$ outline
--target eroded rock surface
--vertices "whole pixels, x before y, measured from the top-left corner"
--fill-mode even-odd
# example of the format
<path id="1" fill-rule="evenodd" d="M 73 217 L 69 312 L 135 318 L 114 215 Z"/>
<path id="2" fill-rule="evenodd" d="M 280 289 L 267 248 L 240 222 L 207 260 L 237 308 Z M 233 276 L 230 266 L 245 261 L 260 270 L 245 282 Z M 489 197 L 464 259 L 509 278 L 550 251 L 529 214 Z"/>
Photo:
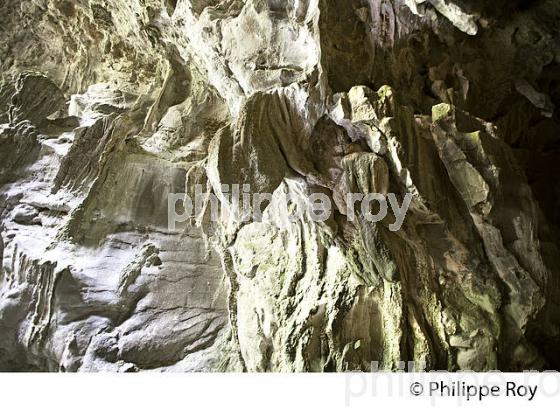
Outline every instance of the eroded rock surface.
<path id="1" fill-rule="evenodd" d="M 0 6 L 0 343 L 0 370 L 69 371 L 328 371 L 397 369 L 410 360 L 434 369 L 489 371 L 559 368 L 560 316 L 560 189 L 555 181 L 560 159 L 560 33 L 557 1 L 367 0 L 148 0 L 144 1 L 6 0 Z M 232 211 L 212 221 L 209 201 L 186 223 L 169 226 L 168 194 L 193 194 L 198 184 L 216 195 L 220 204 Z M 399 205 L 410 200 L 406 218 L 399 222 L 391 207 L 388 219 L 371 223 L 348 202 L 348 194 L 392 193 Z M 305 203 L 317 192 L 328 196 L 333 206 L 329 219 L 319 223 L 308 210 L 294 215 L 287 225 L 279 209 L 289 196 Z M 223 185 L 247 185 L 252 193 L 271 194 L 258 219 L 222 192 Z"/>

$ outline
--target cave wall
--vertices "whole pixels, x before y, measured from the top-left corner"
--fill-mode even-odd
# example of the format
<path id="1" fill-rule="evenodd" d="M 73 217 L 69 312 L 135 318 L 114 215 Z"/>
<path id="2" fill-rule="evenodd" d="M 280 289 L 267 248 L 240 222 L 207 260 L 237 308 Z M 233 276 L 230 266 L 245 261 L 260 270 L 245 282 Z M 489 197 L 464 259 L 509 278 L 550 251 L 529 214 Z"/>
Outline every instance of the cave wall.
<path id="1" fill-rule="evenodd" d="M 560 157 L 560 7 L 555 0 L 179 0 L 4 0 L 0 6 L 0 370 L 67 371 L 294 371 L 398 370 L 404 361 L 423 363 L 429 369 L 490 371 L 494 370 L 559 369 L 560 359 L 555 347 L 560 340 L 559 184 L 555 181 Z M 410 207 L 401 229 L 393 231 L 395 216 L 373 223 L 354 213 L 345 198 L 347 193 L 394 193 L 400 204 L 410 196 Z M 234 211 L 212 220 L 206 206 L 184 225 L 169 227 L 168 194 L 190 194 L 202 184 Z M 329 220 L 318 222 L 306 211 L 285 225 L 278 207 L 289 196 L 305 203 L 314 192 L 327 195 L 335 206 Z M 248 185 L 253 193 L 273 194 L 260 220 L 249 217 L 220 188 L 230 184 Z"/>

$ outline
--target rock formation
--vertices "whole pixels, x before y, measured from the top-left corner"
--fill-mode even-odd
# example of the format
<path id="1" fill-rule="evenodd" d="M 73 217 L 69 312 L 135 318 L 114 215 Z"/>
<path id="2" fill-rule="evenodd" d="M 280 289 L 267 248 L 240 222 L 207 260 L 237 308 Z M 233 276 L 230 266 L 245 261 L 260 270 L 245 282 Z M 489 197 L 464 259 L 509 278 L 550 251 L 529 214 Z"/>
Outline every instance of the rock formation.
<path id="1" fill-rule="evenodd" d="M 559 369 L 560 315 L 560 186 L 556 181 L 560 150 L 560 4 L 553 0 L 24 0 L 2 0 L 0 10 L 0 371 L 328 371 L 402 369 L 402 362 L 413 361 L 431 369 L 488 371 L 493 370 Z M 386 220 L 371 222 L 349 204 L 348 194 L 392 193 L 399 205 L 410 198 L 408 213 L 397 230 L 392 207 Z M 169 195 L 191 195 L 199 185 L 217 196 L 219 204 L 233 210 L 212 218 L 214 203 L 207 199 L 186 222 L 169 226 Z M 330 197 L 334 206 L 327 221 L 317 221 L 308 207 L 283 223 L 280 206 L 288 197 L 307 204 L 312 193 Z M 271 198 L 258 210 L 241 208 L 222 187 L 237 185 Z"/>

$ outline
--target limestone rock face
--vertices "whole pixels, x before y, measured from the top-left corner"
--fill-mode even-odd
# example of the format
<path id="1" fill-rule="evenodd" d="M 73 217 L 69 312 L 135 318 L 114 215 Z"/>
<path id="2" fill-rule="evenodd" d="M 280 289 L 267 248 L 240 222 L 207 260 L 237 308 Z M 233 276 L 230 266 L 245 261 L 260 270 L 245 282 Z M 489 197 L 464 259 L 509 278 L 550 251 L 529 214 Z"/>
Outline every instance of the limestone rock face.
<path id="1" fill-rule="evenodd" d="M 97 0 L 4 0 L 0 8 L 0 371 L 295 371 L 397 370 L 410 360 L 429 369 L 490 371 L 494 370 L 559 369 L 560 315 L 560 186 L 556 181 L 560 156 L 560 44 L 558 1 L 506 0 L 155 0 L 135 1 Z M 349 194 L 389 196 L 388 217 L 374 222 L 350 200 Z M 192 206 L 192 217 L 171 225 L 169 215 L 180 213 L 170 198 L 192 197 L 200 187 L 213 195 Z M 267 202 L 241 204 L 222 188 L 236 186 L 267 197 Z M 316 220 L 312 198 L 319 194 L 331 200 L 328 218 Z M 407 206 L 406 218 L 400 218 L 392 204 Z M 281 207 L 296 201 L 302 209 Z"/>

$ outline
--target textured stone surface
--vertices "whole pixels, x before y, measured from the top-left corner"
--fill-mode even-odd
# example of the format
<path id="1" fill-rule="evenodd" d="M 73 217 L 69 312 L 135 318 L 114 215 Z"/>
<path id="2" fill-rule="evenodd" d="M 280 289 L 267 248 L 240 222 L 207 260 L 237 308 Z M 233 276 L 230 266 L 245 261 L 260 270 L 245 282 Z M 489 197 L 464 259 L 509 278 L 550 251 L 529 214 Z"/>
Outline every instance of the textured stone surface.
<path id="1" fill-rule="evenodd" d="M 560 157 L 560 121 L 556 108 L 560 102 L 560 8 L 556 1 L 408 0 L 151 0 L 137 1 L 93 0 L 4 0 L 0 12 L 0 370 L 69 371 L 325 371 L 370 370 L 373 362 L 394 371 L 401 361 L 425 362 L 429 369 L 513 370 L 559 368 L 560 316 L 560 191 L 556 179 Z M 261 221 L 246 218 L 248 209 L 211 221 L 206 207 L 189 223 L 172 230 L 168 225 L 168 193 L 192 193 L 196 183 L 214 190 L 222 204 L 235 207 L 220 191 L 222 184 L 249 184 L 252 192 L 273 194 Z M 395 215 L 375 224 L 352 212 L 346 193 L 394 193 L 400 205 L 411 194 L 410 208 L 401 229 L 392 231 Z M 306 201 L 313 192 L 330 196 L 334 209 L 328 221 L 317 223 L 307 211 L 285 225 L 278 206 L 288 196 Z"/>

